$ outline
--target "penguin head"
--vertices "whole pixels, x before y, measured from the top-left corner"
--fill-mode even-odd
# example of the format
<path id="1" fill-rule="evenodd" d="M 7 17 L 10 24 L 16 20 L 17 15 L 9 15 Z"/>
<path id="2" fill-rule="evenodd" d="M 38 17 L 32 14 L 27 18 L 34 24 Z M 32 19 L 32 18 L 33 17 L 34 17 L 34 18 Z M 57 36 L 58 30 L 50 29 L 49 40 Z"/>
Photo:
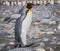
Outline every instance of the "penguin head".
<path id="1" fill-rule="evenodd" d="M 30 9 L 36 5 L 32 3 L 27 3 L 26 6 L 26 8 Z"/>

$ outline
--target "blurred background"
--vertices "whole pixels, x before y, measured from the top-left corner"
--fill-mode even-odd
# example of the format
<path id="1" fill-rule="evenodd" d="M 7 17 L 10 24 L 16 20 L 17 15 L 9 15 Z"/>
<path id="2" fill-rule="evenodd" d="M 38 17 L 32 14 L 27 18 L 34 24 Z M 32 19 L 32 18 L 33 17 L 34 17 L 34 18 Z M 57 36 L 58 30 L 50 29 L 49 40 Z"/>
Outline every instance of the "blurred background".
<path id="1" fill-rule="evenodd" d="M 60 51 L 60 0 L 0 0 L 0 50 L 3 51 Z M 15 41 L 14 36 L 15 32 L 14 34 L 15 25 L 15 22 L 18 17 L 20 17 L 20 14 L 18 13 L 22 6 L 23 6 L 28 2 L 33 3 L 37 5 L 33 8 L 32 7 L 33 12 L 33 16 L 31 17 L 33 17 L 31 26 L 27 34 L 27 44 L 34 43 L 34 45 L 30 47 L 20 48 L 16 47 L 18 48 L 13 48 L 14 42 Z"/>

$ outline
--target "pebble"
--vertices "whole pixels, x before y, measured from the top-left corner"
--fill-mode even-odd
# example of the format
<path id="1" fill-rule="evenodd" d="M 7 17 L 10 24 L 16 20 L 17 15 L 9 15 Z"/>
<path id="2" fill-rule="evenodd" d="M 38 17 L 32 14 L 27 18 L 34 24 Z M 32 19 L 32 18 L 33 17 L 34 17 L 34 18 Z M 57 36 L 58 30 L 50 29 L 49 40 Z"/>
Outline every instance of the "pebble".
<path id="1" fill-rule="evenodd" d="M 58 42 L 54 41 L 52 42 L 49 43 L 51 44 L 56 44 Z"/>
<path id="2" fill-rule="evenodd" d="M 47 46 L 46 51 L 54 51 L 54 49 L 50 47 L 48 47 Z"/>
<path id="3" fill-rule="evenodd" d="M 21 16 L 20 14 L 13 14 L 12 13 L 11 18 L 17 18 Z"/>
<path id="4" fill-rule="evenodd" d="M 13 49 L 8 51 L 31 51 L 31 49 L 25 48 L 17 48 Z"/>
<path id="5" fill-rule="evenodd" d="M 44 42 L 39 43 L 40 45 L 41 46 L 45 46 Z"/>
<path id="6" fill-rule="evenodd" d="M 48 32 L 45 33 L 52 35 L 50 34 L 54 34 L 54 32 L 50 31 Z"/>
<path id="7" fill-rule="evenodd" d="M 60 31 L 60 25 L 59 23 L 58 28 Z"/>
<path id="8" fill-rule="evenodd" d="M 42 40 L 45 41 L 49 41 L 49 38 L 44 37 Z"/>
<path id="9" fill-rule="evenodd" d="M 10 45 L 14 45 L 16 43 L 12 42 L 9 42 Z"/>
<path id="10" fill-rule="evenodd" d="M 60 42 L 57 42 L 57 45 L 60 45 Z"/>
<path id="11" fill-rule="evenodd" d="M 56 21 L 51 21 L 50 24 L 56 24 Z"/>
<path id="12" fill-rule="evenodd" d="M 38 22 L 34 22 L 33 25 L 39 25 L 41 23 Z"/>
<path id="13" fill-rule="evenodd" d="M 37 34 L 41 35 L 45 33 L 46 32 L 39 31 L 41 30 L 36 30 L 36 34 Z"/>
<path id="14" fill-rule="evenodd" d="M 57 39 L 57 37 L 53 37 L 53 39 Z"/>
<path id="15" fill-rule="evenodd" d="M 0 44 L 0 51 L 5 45 L 5 43 L 1 43 L 3 44 Z"/>
<path id="16" fill-rule="evenodd" d="M 37 49 L 35 50 L 37 51 L 47 51 L 43 48 L 39 48 Z"/>
<path id="17" fill-rule="evenodd" d="M 41 22 L 41 24 L 45 24 L 43 23 L 48 24 L 49 24 L 50 20 L 48 19 L 42 19 Z"/>

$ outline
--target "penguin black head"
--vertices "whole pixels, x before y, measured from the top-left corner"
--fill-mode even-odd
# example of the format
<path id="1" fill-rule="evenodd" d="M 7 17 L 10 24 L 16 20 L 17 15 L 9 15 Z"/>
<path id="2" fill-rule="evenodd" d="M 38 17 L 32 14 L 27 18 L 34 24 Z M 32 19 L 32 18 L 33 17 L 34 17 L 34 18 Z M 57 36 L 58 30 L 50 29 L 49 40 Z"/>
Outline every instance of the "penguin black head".
<path id="1" fill-rule="evenodd" d="M 26 7 L 29 9 L 30 9 L 35 5 L 32 3 L 27 3 Z"/>

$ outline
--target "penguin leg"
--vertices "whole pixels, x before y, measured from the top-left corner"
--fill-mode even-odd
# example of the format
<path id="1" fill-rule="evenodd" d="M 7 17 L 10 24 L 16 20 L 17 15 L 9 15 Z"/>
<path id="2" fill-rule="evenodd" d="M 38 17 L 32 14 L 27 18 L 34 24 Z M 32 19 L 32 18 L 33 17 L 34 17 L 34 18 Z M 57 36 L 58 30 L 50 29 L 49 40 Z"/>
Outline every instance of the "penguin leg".
<path id="1" fill-rule="evenodd" d="M 21 39 L 24 46 L 27 45 L 27 31 L 25 30 L 23 30 L 21 34 Z"/>

